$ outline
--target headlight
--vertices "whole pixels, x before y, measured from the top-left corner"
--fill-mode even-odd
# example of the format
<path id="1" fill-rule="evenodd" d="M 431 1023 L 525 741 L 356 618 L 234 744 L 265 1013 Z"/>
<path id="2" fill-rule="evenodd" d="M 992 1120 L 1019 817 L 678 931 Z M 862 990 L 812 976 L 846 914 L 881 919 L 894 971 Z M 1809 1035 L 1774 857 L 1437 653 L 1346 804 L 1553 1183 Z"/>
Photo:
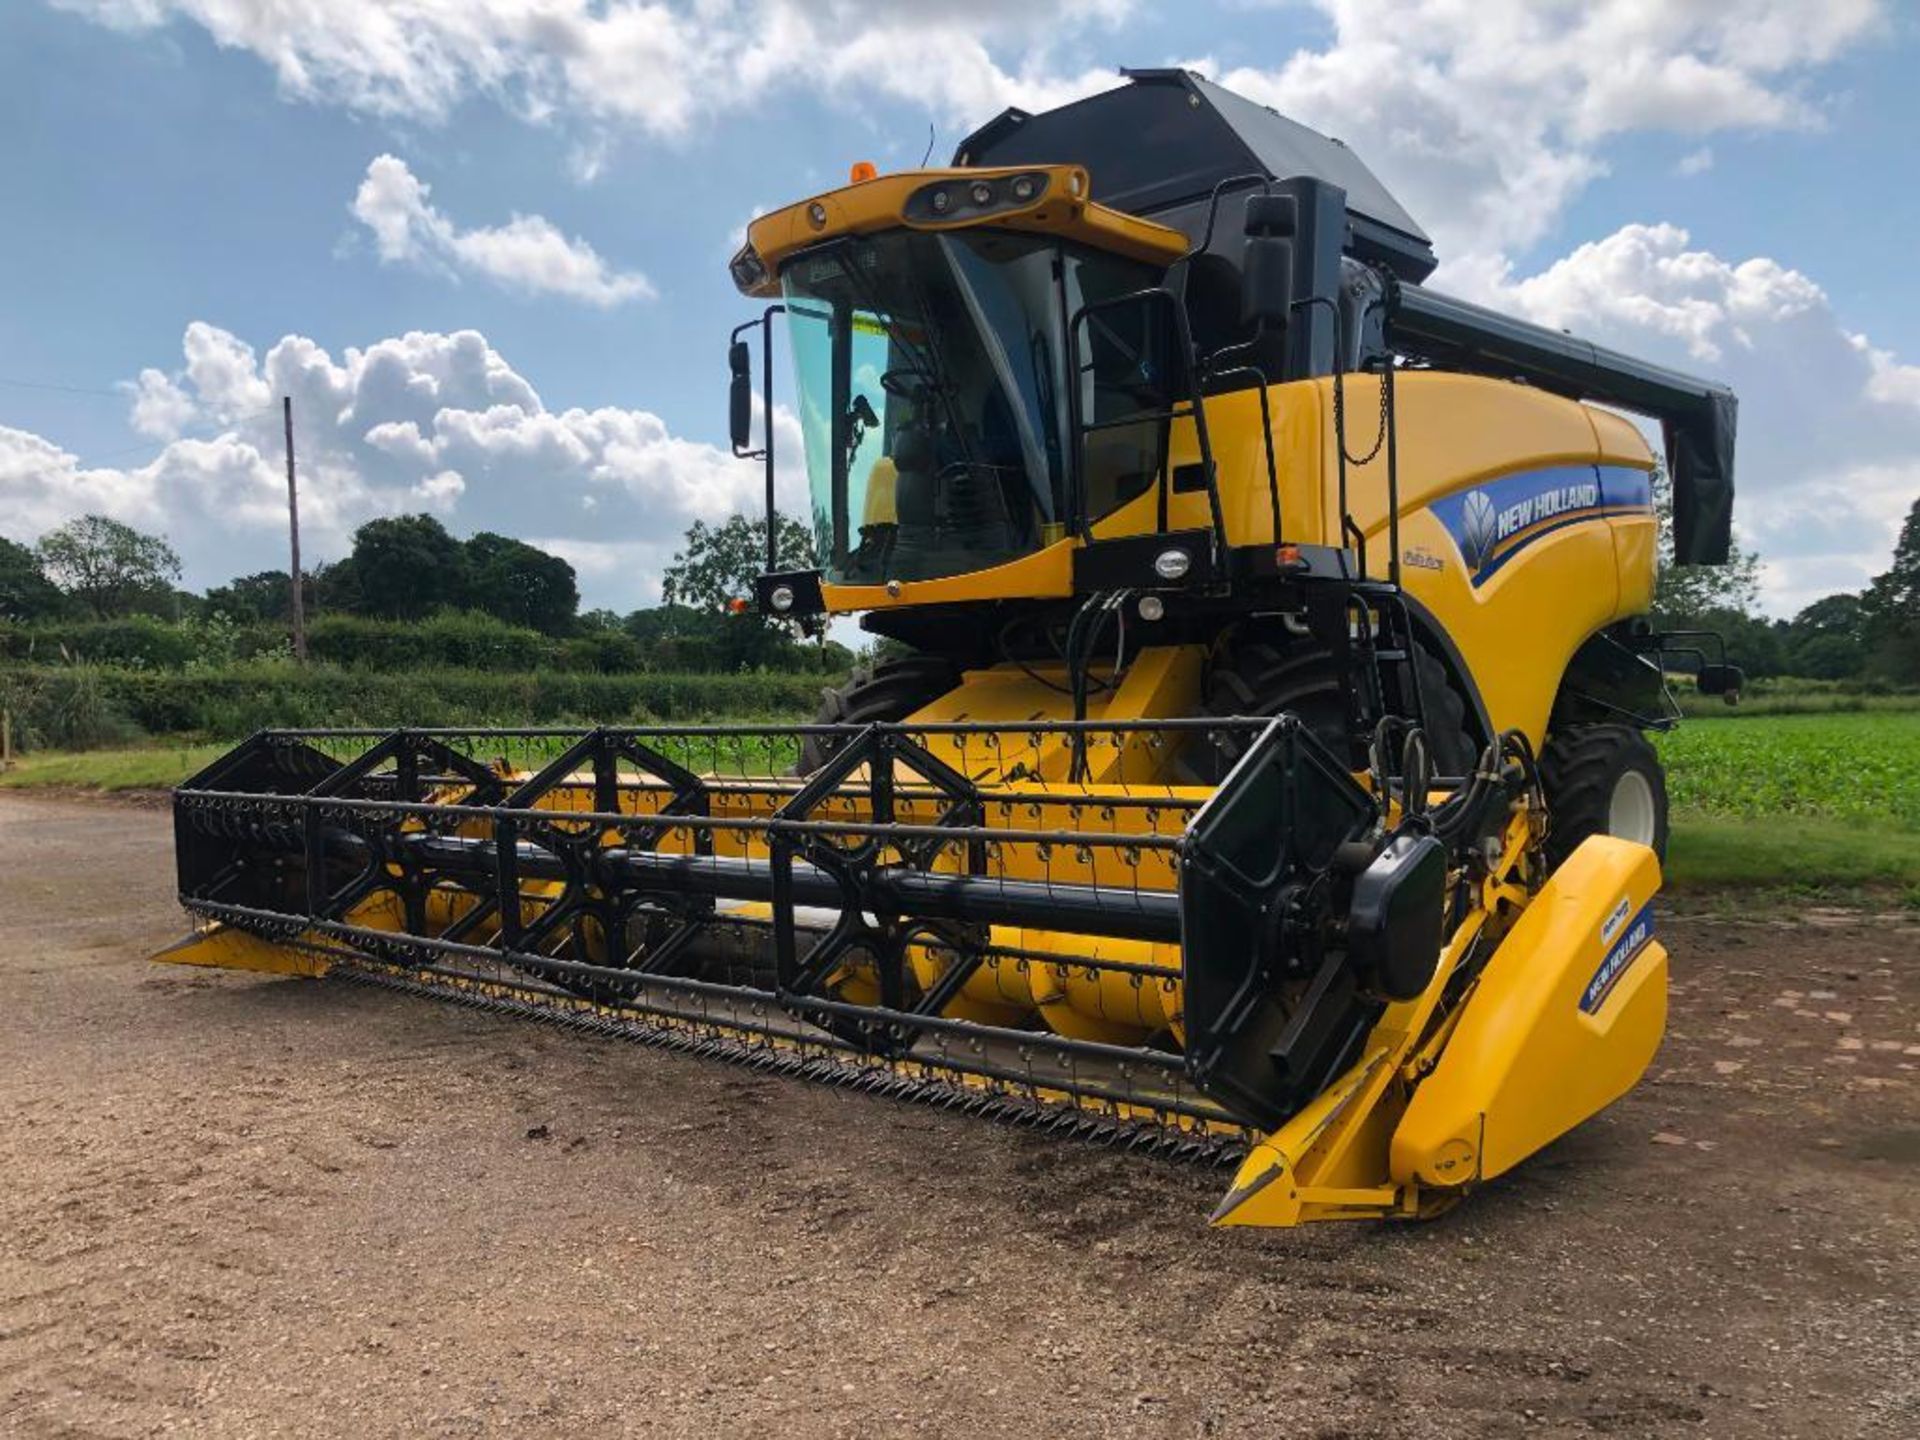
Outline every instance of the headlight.
<path id="1" fill-rule="evenodd" d="M 922 187 L 910 196 L 902 212 L 906 220 L 950 222 L 1030 207 L 1044 197 L 1050 185 L 1050 176 L 1045 172 L 1024 172 L 1005 180 L 981 178 L 959 183 L 949 180 L 932 183 Z"/>
<path id="2" fill-rule="evenodd" d="M 751 245 L 745 245 L 729 262 L 730 273 L 740 291 L 750 293 L 764 283 L 768 276 L 766 266 Z"/>

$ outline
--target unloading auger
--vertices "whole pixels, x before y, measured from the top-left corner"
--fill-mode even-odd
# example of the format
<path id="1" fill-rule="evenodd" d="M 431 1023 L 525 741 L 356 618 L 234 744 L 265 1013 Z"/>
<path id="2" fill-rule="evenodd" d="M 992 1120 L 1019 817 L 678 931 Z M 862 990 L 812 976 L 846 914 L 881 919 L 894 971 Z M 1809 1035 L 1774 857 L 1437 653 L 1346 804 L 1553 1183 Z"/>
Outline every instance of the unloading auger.
<path id="1" fill-rule="evenodd" d="M 181 899 L 203 928 L 160 958 L 414 990 L 1239 1168 L 1217 1223 L 1431 1215 L 1625 1093 L 1645 1070 L 1664 1029 L 1667 961 L 1652 920 L 1666 830 L 1664 782 L 1644 730 L 1672 723 L 1660 655 L 1690 654 L 1703 690 L 1733 693 L 1738 671 L 1644 621 L 1653 586 L 1652 454 L 1632 424 L 1589 400 L 1650 414 L 1665 426 L 1678 553 L 1692 563 L 1725 558 L 1732 486 L 1733 399 L 1725 390 L 1422 290 L 1433 257 L 1418 227 L 1346 149 L 1182 71 L 1146 71 L 1110 93 L 1036 117 L 1012 110 L 963 142 L 951 168 L 855 177 L 854 184 L 756 220 L 731 270 L 743 292 L 776 298 L 730 348 L 735 451 L 764 461 L 773 520 L 772 431 L 754 442 L 752 329 L 789 328 L 819 563 L 797 568 L 772 549 L 755 598 L 771 621 L 855 612 L 896 654 L 830 693 L 815 725 L 261 732 L 174 796 Z M 770 353 L 761 364 L 762 414 L 773 414 Z"/>

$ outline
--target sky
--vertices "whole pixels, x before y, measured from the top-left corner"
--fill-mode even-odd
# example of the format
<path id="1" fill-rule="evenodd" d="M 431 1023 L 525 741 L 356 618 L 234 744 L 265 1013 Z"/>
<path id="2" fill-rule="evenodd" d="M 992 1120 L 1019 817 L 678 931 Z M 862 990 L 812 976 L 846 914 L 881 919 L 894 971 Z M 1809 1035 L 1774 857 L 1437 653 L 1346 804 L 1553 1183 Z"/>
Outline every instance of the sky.
<path id="1" fill-rule="evenodd" d="M 279 396 L 293 396 L 307 561 L 344 555 L 354 526 L 379 515 L 426 510 L 461 535 L 498 529 L 562 553 L 578 568 L 584 604 L 625 610 L 657 601 L 659 572 L 689 523 L 755 509 L 761 473 L 726 450 L 724 340 L 755 308 L 734 291 L 724 264 L 752 215 L 842 183 L 853 161 L 906 169 L 1012 104 L 1035 110 L 1120 83 L 1118 66 L 1184 65 L 1349 143 L 1432 235 L 1442 262 L 1430 285 L 1732 384 L 1741 396 L 1736 532 L 1763 559 L 1763 605 L 1781 615 L 1886 568 L 1900 519 L 1920 490 L 1920 289 L 1910 271 L 1920 220 L 1919 12 L 1887 0 L 1120 0 L 651 0 L 8 0 L 0 20 L 0 535 L 26 542 L 79 513 L 105 513 L 171 539 L 194 589 L 286 563 Z M 803 479 L 783 466 L 782 502 L 799 513 Z M 775 412 L 787 457 L 799 455 L 791 415 Z"/>

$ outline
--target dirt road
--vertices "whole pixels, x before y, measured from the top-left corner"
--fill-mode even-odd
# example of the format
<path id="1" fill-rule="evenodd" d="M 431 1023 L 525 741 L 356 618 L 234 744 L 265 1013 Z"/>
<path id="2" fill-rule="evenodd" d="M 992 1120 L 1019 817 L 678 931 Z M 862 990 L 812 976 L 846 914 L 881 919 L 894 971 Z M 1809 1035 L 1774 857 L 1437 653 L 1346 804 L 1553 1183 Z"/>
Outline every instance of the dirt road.
<path id="1" fill-rule="evenodd" d="M 1259 1234 L 1202 1227 L 1225 1177 L 911 1107 L 343 985 L 167 970 L 141 958 L 177 932 L 164 810 L 0 795 L 0 1433 L 11 1435 L 559 1435 L 1460 1437 L 1582 1432 L 1672 1437 L 1920 1435 L 1920 924 L 1858 915 L 1670 923 L 1678 981 L 1672 1030 L 1652 1076 L 1631 1098 L 1436 1224 Z"/>

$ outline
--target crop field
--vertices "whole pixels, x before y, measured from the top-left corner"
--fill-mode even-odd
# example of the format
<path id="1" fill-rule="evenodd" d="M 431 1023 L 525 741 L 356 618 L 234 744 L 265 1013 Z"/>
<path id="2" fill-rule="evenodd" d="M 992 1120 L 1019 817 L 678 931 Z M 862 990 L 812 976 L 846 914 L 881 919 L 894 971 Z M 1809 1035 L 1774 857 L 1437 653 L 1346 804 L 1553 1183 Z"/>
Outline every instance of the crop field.
<path id="1" fill-rule="evenodd" d="M 1666 769 L 1674 819 L 1666 869 L 1669 883 L 1683 889 L 1755 888 L 1801 892 L 1891 887 L 1920 905 L 1920 711 L 1891 709 L 1819 714 L 1779 714 L 1690 721 L 1657 741 Z"/>
<path id="2" fill-rule="evenodd" d="M 1688 721 L 1657 742 L 1668 771 L 1670 797 L 1676 811 L 1753 820 L 1781 816 L 1817 817 L 1920 830 L 1920 710 L 1816 714 Z"/>

